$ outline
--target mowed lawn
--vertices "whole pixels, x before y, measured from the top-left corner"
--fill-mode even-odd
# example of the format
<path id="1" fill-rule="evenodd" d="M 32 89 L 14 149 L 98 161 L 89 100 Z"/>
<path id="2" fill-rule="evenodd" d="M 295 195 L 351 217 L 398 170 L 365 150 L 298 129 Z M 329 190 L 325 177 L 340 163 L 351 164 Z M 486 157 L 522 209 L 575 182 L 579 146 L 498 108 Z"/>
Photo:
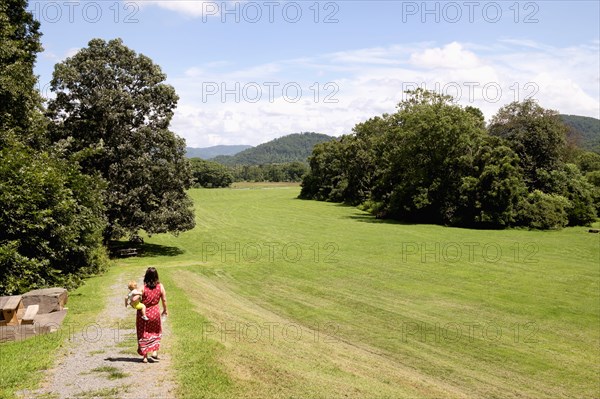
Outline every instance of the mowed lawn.
<path id="1" fill-rule="evenodd" d="M 153 245 L 148 256 L 123 262 L 133 268 L 157 266 L 173 299 L 171 321 L 176 335 L 174 349 L 181 397 L 301 397 L 330 398 L 549 397 L 598 397 L 600 326 L 600 236 L 580 227 L 553 232 L 518 230 L 486 231 L 382 222 L 354 208 L 337 204 L 298 200 L 298 187 L 249 188 L 191 191 L 196 204 L 197 229 L 177 236 L 163 235 L 147 238 L 146 242 Z"/>
<path id="2" fill-rule="evenodd" d="M 114 284 L 117 275 L 138 278 L 149 265 L 157 267 L 168 292 L 172 335 L 164 349 L 172 355 L 180 398 L 436 398 L 472 397 L 489 398 L 599 398 L 600 359 L 600 236 L 581 227 L 552 232 L 518 230 L 486 231 L 382 222 L 350 206 L 297 199 L 299 187 L 243 185 L 240 189 L 191 190 L 196 206 L 197 228 L 184 234 L 146 237 L 145 256 L 120 260 L 109 273 L 89 283 Z M 83 305 L 75 292 L 70 310 Z M 10 352 L 17 353 L 20 344 L 13 344 Z"/>

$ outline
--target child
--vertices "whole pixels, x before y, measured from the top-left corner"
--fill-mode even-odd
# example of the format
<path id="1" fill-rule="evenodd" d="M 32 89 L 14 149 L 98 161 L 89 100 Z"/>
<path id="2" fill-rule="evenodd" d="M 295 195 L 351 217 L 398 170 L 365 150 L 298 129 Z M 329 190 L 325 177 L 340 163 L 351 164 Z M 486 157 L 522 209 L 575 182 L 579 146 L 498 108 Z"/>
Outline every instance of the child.
<path id="1" fill-rule="evenodd" d="M 134 309 L 141 310 L 142 314 L 142 319 L 146 321 L 149 320 L 146 314 L 146 306 L 141 302 L 142 294 L 137 288 L 137 282 L 133 280 L 129 282 L 128 287 L 130 291 L 125 300 L 125 306 L 131 305 Z"/>

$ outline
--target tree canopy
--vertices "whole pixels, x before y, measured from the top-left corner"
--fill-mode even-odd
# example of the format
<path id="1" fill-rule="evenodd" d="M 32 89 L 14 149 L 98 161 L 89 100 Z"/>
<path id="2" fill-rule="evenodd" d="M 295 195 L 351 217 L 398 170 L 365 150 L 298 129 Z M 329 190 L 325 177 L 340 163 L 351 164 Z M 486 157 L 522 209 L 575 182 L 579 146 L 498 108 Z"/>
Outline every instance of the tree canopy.
<path id="1" fill-rule="evenodd" d="M 166 76 L 148 57 L 136 53 L 117 39 L 107 42 L 100 39 L 94 39 L 75 55 L 56 65 L 51 86 L 57 97 L 49 102 L 48 114 L 53 122 L 51 138 L 56 142 L 63 141 L 72 154 L 77 154 L 84 172 L 91 175 L 99 174 L 107 183 L 104 199 L 108 224 L 104 238 L 118 238 L 128 234 L 134 236 L 141 228 L 149 233 L 180 232 L 194 227 L 193 203 L 185 192 L 192 184 L 191 170 L 185 156 L 185 141 L 168 129 L 178 98 L 173 87 L 164 83 Z"/>
<path id="2" fill-rule="evenodd" d="M 549 172 L 557 168 L 562 164 L 566 147 L 566 136 L 567 128 L 560 119 L 558 112 L 544 109 L 534 99 L 528 99 L 522 102 L 513 102 L 501 108 L 492 119 L 489 128 L 490 134 L 504 138 L 509 146 L 518 154 L 527 185 L 534 189 L 541 189 L 539 173 Z"/>
<path id="3" fill-rule="evenodd" d="M 559 228 L 569 224 L 587 224 L 595 220 L 598 191 L 580 171 L 576 165 L 565 163 L 565 127 L 554 111 L 545 110 L 532 100 L 510 104 L 500 109 L 487 130 L 481 110 L 456 105 L 451 97 L 419 89 L 408 93 L 410 97 L 399 104 L 396 113 L 373 118 L 356 126 L 352 134 L 343 136 L 338 140 L 316 146 L 309 160 L 310 171 L 303 179 L 300 197 L 357 204 L 379 216 L 414 222 L 490 228 L 524 225 L 539 228 Z M 589 157 L 580 157 L 583 164 L 594 164 L 594 160 Z M 539 222 L 545 217 L 540 208 L 547 212 L 548 223 Z"/>
<path id="4" fill-rule="evenodd" d="M 229 187 L 233 182 L 233 176 L 227 167 L 218 163 L 198 158 L 193 158 L 190 160 L 194 179 L 194 185 L 201 187 L 210 188 Z"/>
<path id="5" fill-rule="evenodd" d="M 42 50 L 40 39 L 39 22 L 34 20 L 32 14 L 26 11 L 26 0 L 7 0 L 0 2 L 0 131 L 5 132 L 11 129 L 21 129 L 21 133 L 29 128 L 32 122 L 31 116 L 41 105 L 40 95 L 34 89 L 37 79 L 33 73 L 33 68 L 37 53 Z"/>
<path id="6" fill-rule="evenodd" d="M 106 264 L 106 254 L 101 244 L 101 233 L 105 227 L 104 208 L 100 198 L 104 183 L 95 177 L 82 174 L 79 165 L 66 155 L 62 145 L 49 145 L 47 134 L 48 121 L 43 117 L 41 97 L 35 90 L 36 79 L 33 68 L 37 53 L 41 51 L 39 25 L 26 10 L 26 1 L 11 0 L 0 2 L 0 226 L 0 295 L 20 293 L 32 289 L 59 284 L 70 288 L 80 283 L 82 277 L 102 270 Z"/>

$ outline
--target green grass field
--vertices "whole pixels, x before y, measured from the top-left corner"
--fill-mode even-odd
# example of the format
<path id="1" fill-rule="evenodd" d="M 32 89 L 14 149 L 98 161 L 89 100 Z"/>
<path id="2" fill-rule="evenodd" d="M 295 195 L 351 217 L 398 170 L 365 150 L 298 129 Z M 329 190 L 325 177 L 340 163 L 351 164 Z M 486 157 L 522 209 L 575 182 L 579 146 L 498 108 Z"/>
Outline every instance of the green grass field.
<path id="1" fill-rule="evenodd" d="M 273 398 L 431 398 L 450 397 L 521 398 L 598 398 L 600 328 L 600 235 L 587 233 L 586 227 L 550 232 L 520 230 L 486 231 L 383 222 L 349 206 L 296 199 L 299 187 L 243 187 L 239 189 L 192 190 L 196 206 L 197 228 L 180 236 L 163 235 L 146 238 L 145 256 L 119 261 L 118 270 L 139 277 L 149 265 L 157 267 L 168 292 L 173 334 L 171 352 L 182 398 L 212 397 Z M 113 271 L 99 278 L 110 281 Z"/>

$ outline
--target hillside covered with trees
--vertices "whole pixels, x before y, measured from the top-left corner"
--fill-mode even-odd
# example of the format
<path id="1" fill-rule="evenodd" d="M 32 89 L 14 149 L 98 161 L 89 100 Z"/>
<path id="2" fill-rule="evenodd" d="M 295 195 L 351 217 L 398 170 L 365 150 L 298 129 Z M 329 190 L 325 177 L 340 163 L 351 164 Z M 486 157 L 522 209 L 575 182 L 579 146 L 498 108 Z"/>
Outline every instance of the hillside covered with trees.
<path id="1" fill-rule="evenodd" d="M 577 146 L 588 151 L 593 151 L 600 154 L 600 120 L 595 118 L 573 115 L 567 115 L 561 114 L 560 116 L 562 120 L 569 128 L 567 132 L 567 138 Z"/>
<path id="2" fill-rule="evenodd" d="M 226 187 L 235 181 L 241 181 L 260 182 L 264 181 L 275 182 L 300 182 L 308 170 L 307 160 L 315 145 L 333 140 L 334 137 L 316 133 L 300 133 L 284 136 L 240 152 L 233 156 L 219 156 L 209 160 L 203 160 L 199 158 L 191 158 L 194 177 L 194 185 L 209 188 L 220 187 Z"/>
<path id="3" fill-rule="evenodd" d="M 238 153 L 247 149 L 252 148 L 252 146 L 248 145 L 219 145 L 215 146 L 200 148 L 186 147 L 186 157 L 191 158 L 200 158 L 205 160 L 209 160 L 218 156 L 229 156 L 234 155 Z"/>
<path id="4" fill-rule="evenodd" d="M 308 132 L 287 135 L 245 150 L 233 156 L 218 156 L 211 160 L 226 165 L 254 165 L 277 164 L 292 162 L 306 162 L 312 151 L 314 146 L 320 143 L 326 142 L 334 139 L 334 137 L 323 134 Z"/>

